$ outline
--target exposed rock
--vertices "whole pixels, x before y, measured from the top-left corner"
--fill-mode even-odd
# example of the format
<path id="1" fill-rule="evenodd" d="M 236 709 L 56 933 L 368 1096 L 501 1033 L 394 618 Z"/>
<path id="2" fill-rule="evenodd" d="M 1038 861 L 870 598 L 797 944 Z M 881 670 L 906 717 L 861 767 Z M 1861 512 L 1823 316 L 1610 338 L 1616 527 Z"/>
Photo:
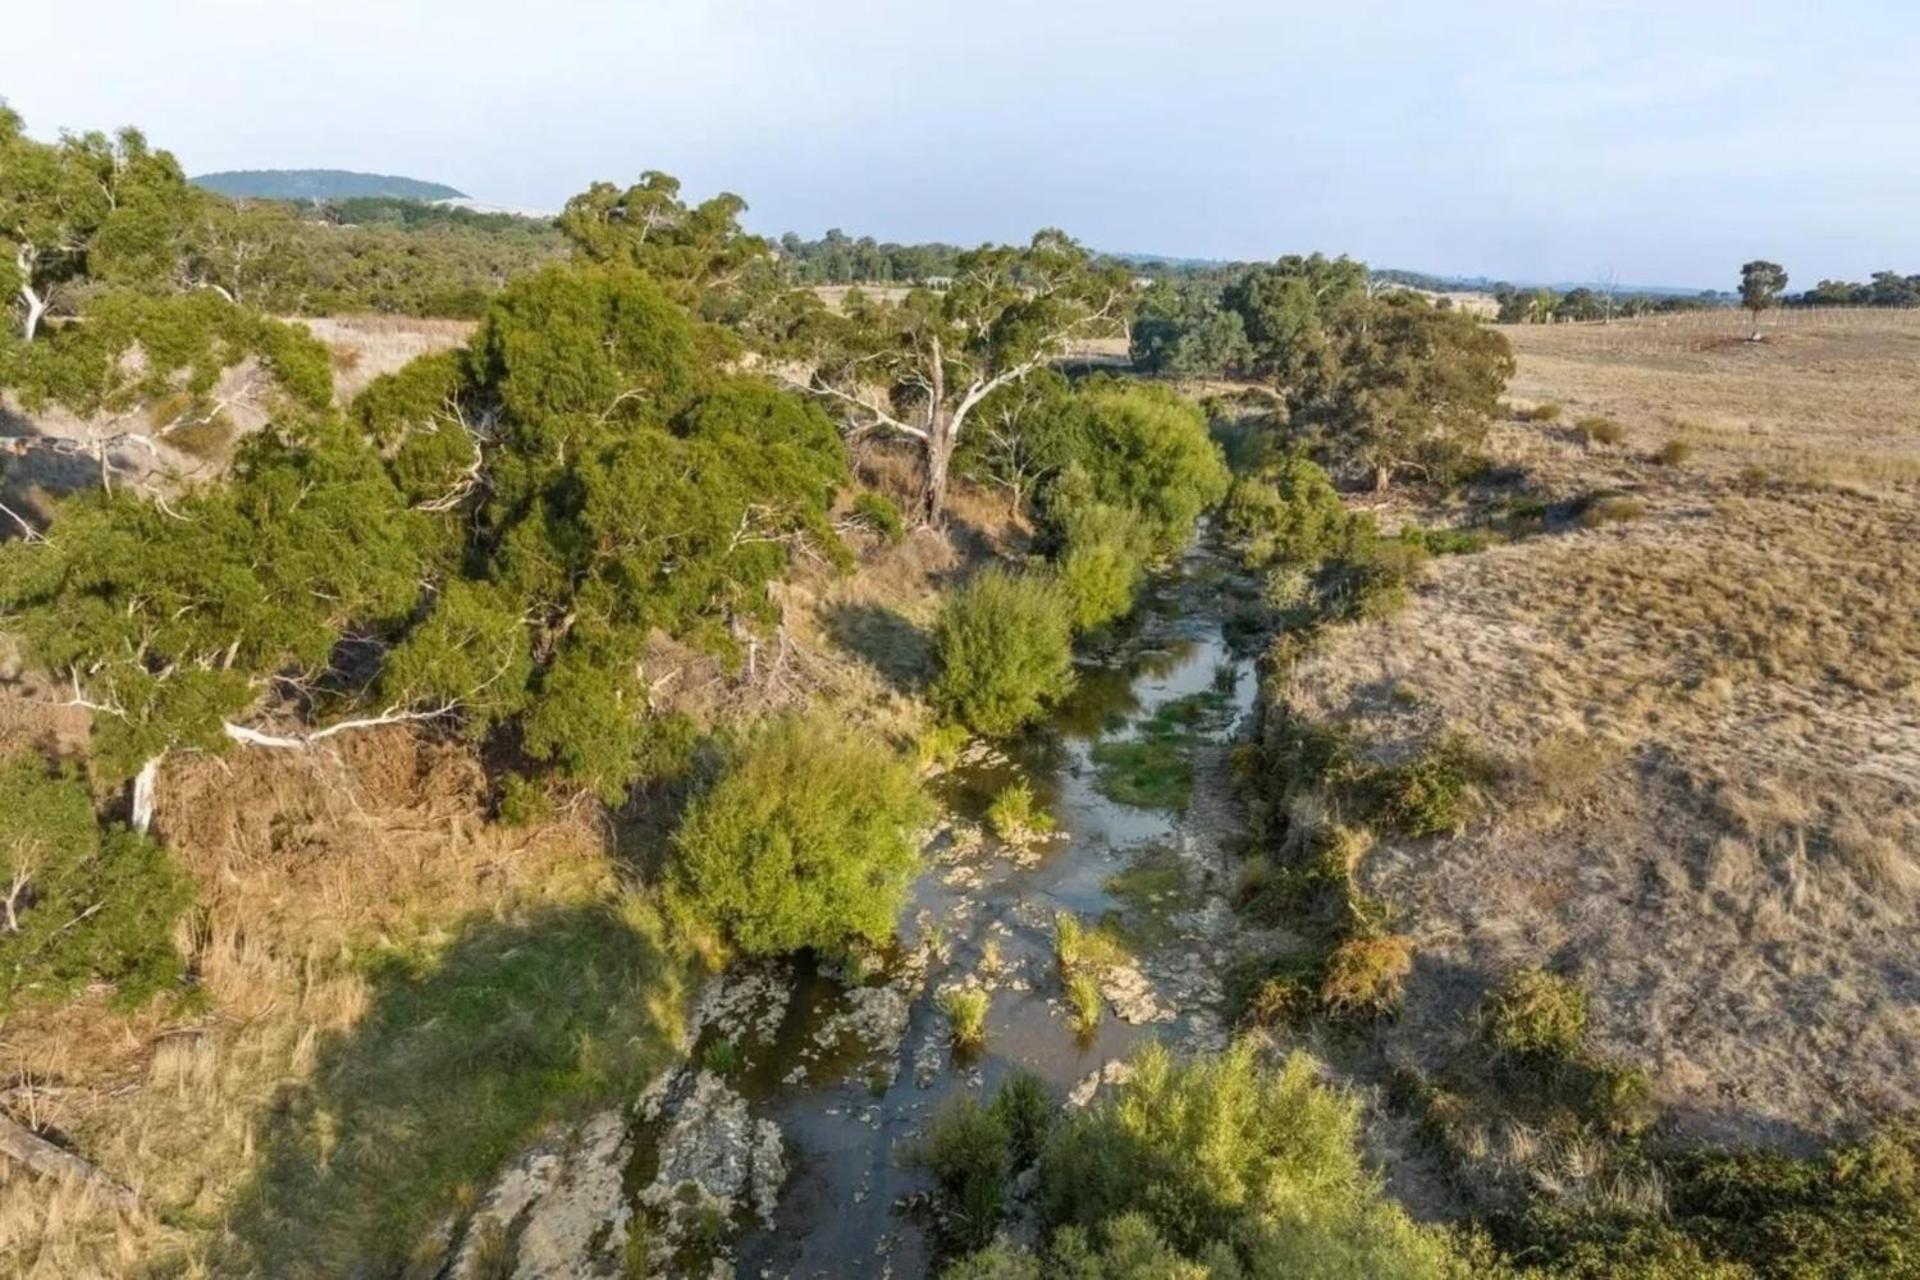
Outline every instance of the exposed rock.
<path id="1" fill-rule="evenodd" d="M 641 1117 L 658 1127 L 655 1177 L 637 1196 L 650 1220 L 649 1265 L 664 1269 L 683 1247 L 696 1242 L 710 1248 L 712 1222 L 737 1219 L 739 1209 L 748 1208 L 764 1225 L 771 1225 L 787 1170 L 782 1134 L 771 1120 L 751 1118 L 745 1100 L 714 1073 L 689 1067 L 675 1074 L 666 1086 L 651 1090 L 642 1102 Z M 724 1252 L 713 1260 L 713 1275 L 731 1274 L 730 1259 Z"/>
<path id="2" fill-rule="evenodd" d="M 1117 1016 L 1131 1024 L 1169 1022 L 1174 1019 L 1174 1011 L 1158 1003 L 1152 981 L 1135 965 L 1123 963 L 1109 966 L 1100 976 L 1101 993 L 1113 1007 Z"/>
<path id="3" fill-rule="evenodd" d="M 770 1214 L 772 1201 L 785 1172 L 779 1130 L 769 1121 L 752 1121 L 745 1100 L 714 1073 L 700 1070 L 680 1073 L 691 1081 L 669 1089 L 656 1100 L 658 1118 L 664 1125 L 657 1146 L 657 1175 L 640 1196 L 643 1203 L 662 1208 L 690 1183 L 729 1210 L 751 1192 L 757 1204 L 764 1198 Z"/>
<path id="4" fill-rule="evenodd" d="M 729 972 L 712 980 L 703 988 L 692 1010 L 690 1024 L 695 1031 L 711 1026 L 731 1041 L 739 1042 L 749 1037 L 768 1039 L 778 1030 L 792 995 L 794 985 L 790 970 L 783 964 L 774 963 Z"/>
<path id="5" fill-rule="evenodd" d="M 897 985 L 856 988 L 848 994 L 846 1009 L 827 1020 L 815 1037 L 821 1044 L 831 1044 L 844 1035 L 853 1034 L 876 1054 L 890 1054 L 897 1050 L 908 1026 L 910 1003 L 909 995 Z"/>
<path id="6" fill-rule="evenodd" d="M 624 1116 L 615 1109 L 596 1114 L 576 1131 L 555 1132 L 522 1152 L 496 1180 L 458 1234 L 458 1247 L 440 1274 L 450 1280 L 489 1280 L 504 1275 L 516 1280 L 556 1280 L 617 1274 L 632 1214 L 622 1195 L 622 1174 L 632 1150 Z M 441 1231 L 451 1241 L 454 1224 L 450 1221 Z"/>
<path id="7" fill-rule="evenodd" d="M 1125 1084 L 1134 1074 L 1132 1065 L 1122 1059 L 1111 1059 L 1084 1078 L 1069 1092 L 1066 1104 L 1067 1109 L 1079 1109 L 1088 1105 L 1103 1086 Z"/>

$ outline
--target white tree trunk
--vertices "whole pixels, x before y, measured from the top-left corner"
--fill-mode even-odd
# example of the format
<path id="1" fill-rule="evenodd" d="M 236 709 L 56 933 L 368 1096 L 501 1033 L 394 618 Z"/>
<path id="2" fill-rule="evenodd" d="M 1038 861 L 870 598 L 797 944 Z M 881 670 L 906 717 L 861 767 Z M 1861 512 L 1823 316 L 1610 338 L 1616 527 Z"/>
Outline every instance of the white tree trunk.
<path id="1" fill-rule="evenodd" d="M 149 831 L 154 811 L 157 774 L 161 761 L 161 756 L 155 756 L 146 761 L 134 778 L 132 787 L 131 824 L 134 830 L 143 834 Z"/>
<path id="2" fill-rule="evenodd" d="M 19 292 L 27 307 L 23 328 L 23 339 L 29 343 L 34 340 L 38 326 L 48 308 L 48 302 L 26 285 L 21 285 Z"/>

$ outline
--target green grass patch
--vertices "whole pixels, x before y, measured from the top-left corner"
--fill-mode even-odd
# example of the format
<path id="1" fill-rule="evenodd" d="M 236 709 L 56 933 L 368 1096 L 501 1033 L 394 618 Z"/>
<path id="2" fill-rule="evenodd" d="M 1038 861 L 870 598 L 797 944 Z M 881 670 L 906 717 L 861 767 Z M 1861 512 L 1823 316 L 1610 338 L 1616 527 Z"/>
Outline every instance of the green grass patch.
<path id="1" fill-rule="evenodd" d="M 1111 914 L 1109 924 L 1133 950 L 1152 950 L 1167 945 L 1179 936 L 1174 917 L 1195 907 L 1197 900 L 1178 853 L 1161 846 L 1152 846 L 1137 856 L 1127 869 L 1109 878 L 1103 887 L 1125 903 L 1122 909 Z"/>
<path id="2" fill-rule="evenodd" d="M 1184 811 L 1191 800 L 1192 767 L 1188 743 L 1172 739 L 1105 741 L 1094 747 L 1092 758 L 1098 770 L 1096 786 L 1100 793 L 1115 802 L 1141 808 Z"/>
<path id="3" fill-rule="evenodd" d="M 285 1082 L 259 1133 L 260 1171 L 231 1211 L 226 1269 L 291 1278 L 402 1273 L 424 1232 L 549 1124 L 635 1095 L 672 1058 L 683 1012 L 686 973 L 670 955 L 653 905 L 635 896 L 619 906 L 552 908 L 509 922 L 478 920 L 434 956 L 375 954 L 369 967 L 375 990 L 373 1007 L 357 1026 L 325 1043 L 309 1079 Z"/>
<path id="4" fill-rule="evenodd" d="M 1116 802 L 1141 808 L 1183 811 L 1190 804 L 1192 784 L 1192 747 L 1207 734 L 1223 728 L 1232 706 L 1231 691 L 1214 687 L 1164 703 L 1136 725 L 1138 737 L 1098 742 L 1091 757 L 1098 771 L 1096 785 L 1101 794 Z"/>

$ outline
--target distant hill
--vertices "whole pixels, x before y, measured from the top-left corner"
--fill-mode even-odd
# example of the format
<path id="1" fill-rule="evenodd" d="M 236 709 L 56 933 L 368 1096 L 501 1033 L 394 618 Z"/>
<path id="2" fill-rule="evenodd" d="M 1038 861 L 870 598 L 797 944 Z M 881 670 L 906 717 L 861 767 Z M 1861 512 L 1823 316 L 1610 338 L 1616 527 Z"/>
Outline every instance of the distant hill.
<path id="1" fill-rule="evenodd" d="M 330 169 L 271 169 L 215 172 L 192 177 L 193 184 L 228 196 L 297 201 L 326 201 L 365 197 L 381 197 L 429 201 L 465 199 L 467 194 L 451 186 L 406 177 Z"/>

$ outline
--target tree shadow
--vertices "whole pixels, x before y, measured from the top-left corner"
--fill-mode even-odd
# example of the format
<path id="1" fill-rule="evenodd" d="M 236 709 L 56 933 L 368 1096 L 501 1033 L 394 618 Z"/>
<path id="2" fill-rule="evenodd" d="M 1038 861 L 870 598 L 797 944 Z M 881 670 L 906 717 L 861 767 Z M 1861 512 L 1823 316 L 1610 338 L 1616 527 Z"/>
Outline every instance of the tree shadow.
<path id="1" fill-rule="evenodd" d="M 417 1274 L 428 1262 L 420 1248 L 437 1222 L 550 1123 L 630 1100 L 676 1055 L 685 973 L 671 957 L 653 908 L 633 898 L 622 905 L 551 906 L 513 922 L 473 919 L 447 948 L 433 955 L 387 952 L 371 964 L 372 1004 L 358 1025 L 323 1044 L 310 1077 L 283 1083 L 255 1133 L 260 1153 L 254 1177 L 230 1210 L 216 1272 L 296 1278 Z"/>
<path id="2" fill-rule="evenodd" d="M 100 473 L 97 461 L 89 456 L 34 446 L 32 442 L 48 438 L 49 434 L 30 418 L 0 404 L 0 440 L 28 441 L 19 453 L 0 449 L 0 502 L 22 516 L 44 525 L 51 516 L 52 503 L 60 497 L 99 485 Z M 0 537 L 12 537 L 20 531 L 9 518 L 0 529 Z"/>
<path id="3" fill-rule="evenodd" d="M 933 674 L 931 636 L 892 608 L 872 603 L 838 603 L 822 610 L 822 620 L 833 642 L 863 660 L 899 691 L 912 693 L 924 687 Z"/>

